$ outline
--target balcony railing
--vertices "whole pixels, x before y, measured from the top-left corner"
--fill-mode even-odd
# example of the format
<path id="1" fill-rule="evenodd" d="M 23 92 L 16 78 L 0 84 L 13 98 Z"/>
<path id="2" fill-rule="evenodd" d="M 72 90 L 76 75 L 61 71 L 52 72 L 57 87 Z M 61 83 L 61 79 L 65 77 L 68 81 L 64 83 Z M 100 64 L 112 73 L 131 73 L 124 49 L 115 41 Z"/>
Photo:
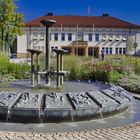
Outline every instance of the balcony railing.
<path id="1" fill-rule="evenodd" d="M 88 44 L 87 41 L 73 41 L 72 45 L 74 46 L 79 45 L 80 46 L 84 46 Z"/>

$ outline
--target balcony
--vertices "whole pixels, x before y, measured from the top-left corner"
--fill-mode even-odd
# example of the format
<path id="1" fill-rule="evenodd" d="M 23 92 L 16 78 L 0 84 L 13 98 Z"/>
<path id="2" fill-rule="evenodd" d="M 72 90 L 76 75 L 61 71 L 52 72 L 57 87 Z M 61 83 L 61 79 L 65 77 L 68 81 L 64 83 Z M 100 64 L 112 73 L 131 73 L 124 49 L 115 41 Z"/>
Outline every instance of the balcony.
<path id="1" fill-rule="evenodd" d="M 87 41 L 73 41 L 72 44 L 74 46 L 78 46 L 76 45 L 81 46 L 87 46 L 88 45 Z"/>

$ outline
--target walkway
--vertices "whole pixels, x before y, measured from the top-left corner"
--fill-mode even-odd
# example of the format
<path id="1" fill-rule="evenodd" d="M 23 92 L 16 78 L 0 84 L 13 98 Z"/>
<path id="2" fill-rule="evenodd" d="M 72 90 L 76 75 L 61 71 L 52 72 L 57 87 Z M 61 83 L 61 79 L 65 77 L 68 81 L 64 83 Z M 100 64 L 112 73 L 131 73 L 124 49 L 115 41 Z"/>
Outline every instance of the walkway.
<path id="1" fill-rule="evenodd" d="M 121 127 L 105 129 L 100 129 L 89 131 L 72 132 L 58 133 L 33 133 L 25 132 L 27 133 L 21 132 L 0 132 L 0 139 L 3 140 L 140 140 L 140 122 L 138 122 L 130 125 L 128 125 Z"/>

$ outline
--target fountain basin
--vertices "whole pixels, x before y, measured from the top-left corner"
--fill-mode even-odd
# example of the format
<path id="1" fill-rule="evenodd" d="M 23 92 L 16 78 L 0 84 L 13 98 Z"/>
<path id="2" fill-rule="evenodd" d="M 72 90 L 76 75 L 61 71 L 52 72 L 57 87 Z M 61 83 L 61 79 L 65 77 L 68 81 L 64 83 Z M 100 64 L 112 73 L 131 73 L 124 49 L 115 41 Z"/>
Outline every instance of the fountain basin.
<path id="1" fill-rule="evenodd" d="M 72 113 L 71 107 L 67 99 L 66 94 L 62 93 L 51 93 L 47 95 L 46 94 L 45 101 L 44 117 L 43 121 L 44 120 L 45 122 L 50 121 L 61 121 L 65 120 L 66 122 L 66 120 L 69 121 L 71 120 L 71 111 Z"/>
<path id="2" fill-rule="evenodd" d="M 0 97 L 0 109 L 1 107 L 0 116 L 2 116 L 9 121 L 24 122 L 56 122 L 75 121 L 86 120 L 106 117 L 114 114 L 121 113 L 129 108 L 133 100 L 132 94 L 117 86 L 111 86 L 106 89 L 100 90 L 86 91 L 88 92 L 82 91 L 84 92 L 74 92 L 56 93 L 54 92 L 46 94 L 36 94 L 24 92 L 22 93 L 1 92 Z"/>
<path id="3" fill-rule="evenodd" d="M 0 92 L 0 119 L 6 119 L 9 113 L 12 109 L 15 104 L 20 97 L 21 95 L 21 93 L 17 94 L 16 92 Z"/>
<path id="4" fill-rule="evenodd" d="M 13 121 L 19 120 L 19 119 L 24 122 L 25 120 L 28 121 L 35 121 L 33 120 L 37 121 L 40 117 L 40 111 L 42 107 L 42 101 L 43 95 L 39 94 L 33 95 L 35 94 L 23 93 L 17 101 L 11 112 L 11 114 L 9 119 Z"/>

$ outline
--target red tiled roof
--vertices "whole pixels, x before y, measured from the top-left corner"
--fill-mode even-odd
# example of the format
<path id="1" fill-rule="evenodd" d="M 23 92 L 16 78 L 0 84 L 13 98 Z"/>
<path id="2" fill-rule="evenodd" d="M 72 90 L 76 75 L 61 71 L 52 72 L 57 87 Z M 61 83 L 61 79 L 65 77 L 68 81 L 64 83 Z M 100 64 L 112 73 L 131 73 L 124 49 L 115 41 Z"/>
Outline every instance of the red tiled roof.
<path id="1" fill-rule="evenodd" d="M 37 18 L 26 23 L 24 24 L 28 27 L 29 26 L 40 26 L 40 21 L 43 20 L 56 20 L 56 23 L 52 26 L 59 26 L 59 28 L 62 24 L 63 27 L 76 27 L 78 23 L 79 28 L 80 27 L 93 27 L 93 23 L 95 27 L 105 27 L 122 28 L 140 28 L 140 26 L 124 21 L 120 19 L 109 16 L 43 16 L 38 18 Z"/>

